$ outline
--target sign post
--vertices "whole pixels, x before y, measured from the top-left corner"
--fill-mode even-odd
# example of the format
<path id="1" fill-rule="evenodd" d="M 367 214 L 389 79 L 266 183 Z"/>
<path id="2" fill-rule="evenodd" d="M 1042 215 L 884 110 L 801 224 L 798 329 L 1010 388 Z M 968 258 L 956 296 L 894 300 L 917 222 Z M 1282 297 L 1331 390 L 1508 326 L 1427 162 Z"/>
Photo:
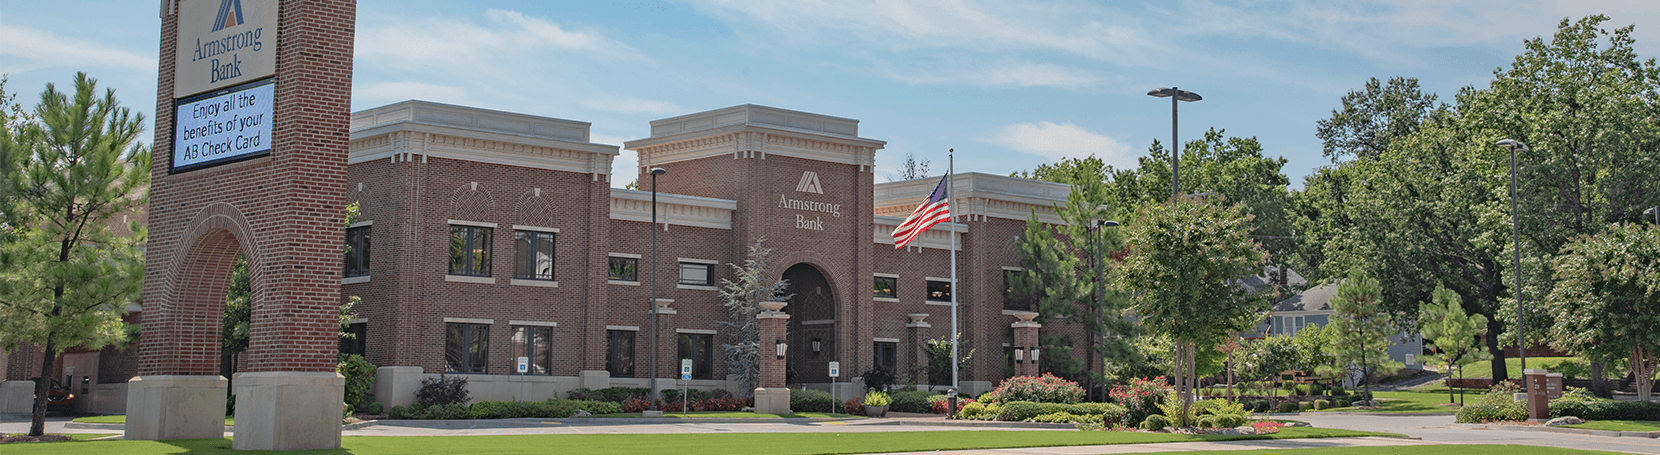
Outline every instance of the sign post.
<path id="1" fill-rule="evenodd" d="M 689 393 L 689 383 L 691 376 L 693 363 L 692 359 L 682 359 L 681 364 L 681 382 L 683 386 L 682 397 L 682 414 L 686 415 Z"/>
<path id="2" fill-rule="evenodd" d="M 845 414 L 845 404 L 839 400 L 839 396 L 836 385 L 836 380 L 839 376 L 839 361 L 830 361 L 828 368 L 828 375 L 832 380 L 832 390 L 833 400 L 836 404 L 836 408 L 842 410 Z"/>

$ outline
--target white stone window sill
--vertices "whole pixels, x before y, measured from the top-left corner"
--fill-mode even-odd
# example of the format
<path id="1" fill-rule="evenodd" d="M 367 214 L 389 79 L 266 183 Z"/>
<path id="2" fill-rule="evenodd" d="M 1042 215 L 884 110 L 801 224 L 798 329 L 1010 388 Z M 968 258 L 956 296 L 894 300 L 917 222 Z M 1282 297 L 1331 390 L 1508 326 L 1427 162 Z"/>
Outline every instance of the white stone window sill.
<path id="1" fill-rule="evenodd" d="M 613 285 L 639 286 L 642 284 L 637 281 L 615 280 L 607 280 L 607 283 Z"/>
<path id="2" fill-rule="evenodd" d="M 362 275 L 364 276 L 348 277 L 342 278 L 341 283 L 343 285 L 365 283 L 371 282 L 371 276 L 367 275 Z"/>
<path id="3" fill-rule="evenodd" d="M 703 290 L 712 291 L 717 291 L 720 289 L 715 286 L 691 285 L 681 284 L 677 284 L 677 289 Z"/>
<path id="4" fill-rule="evenodd" d="M 896 298 L 882 297 L 874 297 L 874 301 L 879 302 L 885 302 L 896 303 L 900 302 L 900 299 Z"/>
<path id="5" fill-rule="evenodd" d="M 558 288 L 558 281 L 537 280 L 518 279 L 510 279 L 510 285 L 517 286 L 548 287 Z"/>
<path id="6" fill-rule="evenodd" d="M 953 302 L 947 301 L 925 301 L 925 304 L 929 305 L 946 306 L 951 306 Z"/>
<path id="7" fill-rule="evenodd" d="M 445 275 L 445 281 L 450 282 L 456 282 L 482 284 L 495 284 L 496 282 L 494 277 L 480 277 L 472 276 L 450 275 Z"/>

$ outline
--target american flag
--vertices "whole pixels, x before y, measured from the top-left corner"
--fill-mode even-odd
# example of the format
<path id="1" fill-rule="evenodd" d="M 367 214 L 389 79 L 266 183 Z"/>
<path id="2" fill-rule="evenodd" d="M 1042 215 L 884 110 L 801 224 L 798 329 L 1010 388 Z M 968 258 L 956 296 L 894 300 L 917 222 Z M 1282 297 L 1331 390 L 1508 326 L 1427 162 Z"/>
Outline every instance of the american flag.
<path id="1" fill-rule="evenodd" d="M 892 232 L 895 243 L 895 249 L 902 248 L 933 226 L 951 219 L 951 213 L 947 196 L 947 181 L 951 175 L 947 174 L 940 182 L 930 196 Z"/>

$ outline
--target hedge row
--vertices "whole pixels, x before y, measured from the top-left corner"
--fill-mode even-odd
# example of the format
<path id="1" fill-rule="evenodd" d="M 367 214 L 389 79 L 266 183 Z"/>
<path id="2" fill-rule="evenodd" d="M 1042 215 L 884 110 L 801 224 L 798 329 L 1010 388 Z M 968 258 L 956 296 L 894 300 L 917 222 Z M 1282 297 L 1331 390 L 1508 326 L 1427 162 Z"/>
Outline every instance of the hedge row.
<path id="1" fill-rule="evenodd" d="M 1024 421 L 1045 415 L 1063 413 L 1074 415 L 1100 415 L 1105 425 L 1121 424 L 1133 424 L 1137 422 L 1124 422 L 1129 413 L 1127 408 L 1121 405 L 1109 403 L 1076 403 L 1072 404 L 1054 403 L 1019 402 L 1000 403 L 996 420 L 1003 421 Z"/>
<path id="2" fill-rule="evenodd" d="M 1589 400 L 1574 400 L 1563 399 L 1550 402 L 1550 417 L 1573 416 L 1588 420 L 1660 420 L 1660 403 L 1632 401 L 1623 401 L 1599 399 Z"/>
<path id="3" fill-rule="evenodd" d="M 619 404 L 602 401 L 568 400 L 550 399 L 542 402 L 483 401 L 469 405 L 461 403 L 426 407 L 419 404 L 414 404 L 408 407 L 396 406 L 390 410 L 389 417 L 393 419 L 418 419 L 441 420 L 468 419 L 537 418 L 569 418 L 579 410 L 584 410 L 592 414 L 608 414 L 621 412 Z"/>

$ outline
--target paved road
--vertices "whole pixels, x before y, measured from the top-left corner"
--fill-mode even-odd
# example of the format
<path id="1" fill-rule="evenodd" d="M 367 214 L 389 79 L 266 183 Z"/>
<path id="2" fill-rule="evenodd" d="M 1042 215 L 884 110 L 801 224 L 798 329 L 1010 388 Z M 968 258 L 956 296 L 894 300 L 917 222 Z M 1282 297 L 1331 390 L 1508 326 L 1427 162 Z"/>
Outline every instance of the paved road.
<path id="1" fill-rule="evenodd" d="M 1648 454 L 1660 454 L 1660 439 L 1598 436 L 1528 431 L 1486 430 L 1455 429 L 1450 427 L 1454 420 L 1453 416 L 1397 416 L 1357 415 L 1345 413 L 1305 413 L 1285 418 L 1306 421 L 1316 427 L 1385 432 L 1403 434 L 1420 438 L 1425 442 L 1467 444 L 1518 444 L 1566 448 L 1601 450 Z"/>

